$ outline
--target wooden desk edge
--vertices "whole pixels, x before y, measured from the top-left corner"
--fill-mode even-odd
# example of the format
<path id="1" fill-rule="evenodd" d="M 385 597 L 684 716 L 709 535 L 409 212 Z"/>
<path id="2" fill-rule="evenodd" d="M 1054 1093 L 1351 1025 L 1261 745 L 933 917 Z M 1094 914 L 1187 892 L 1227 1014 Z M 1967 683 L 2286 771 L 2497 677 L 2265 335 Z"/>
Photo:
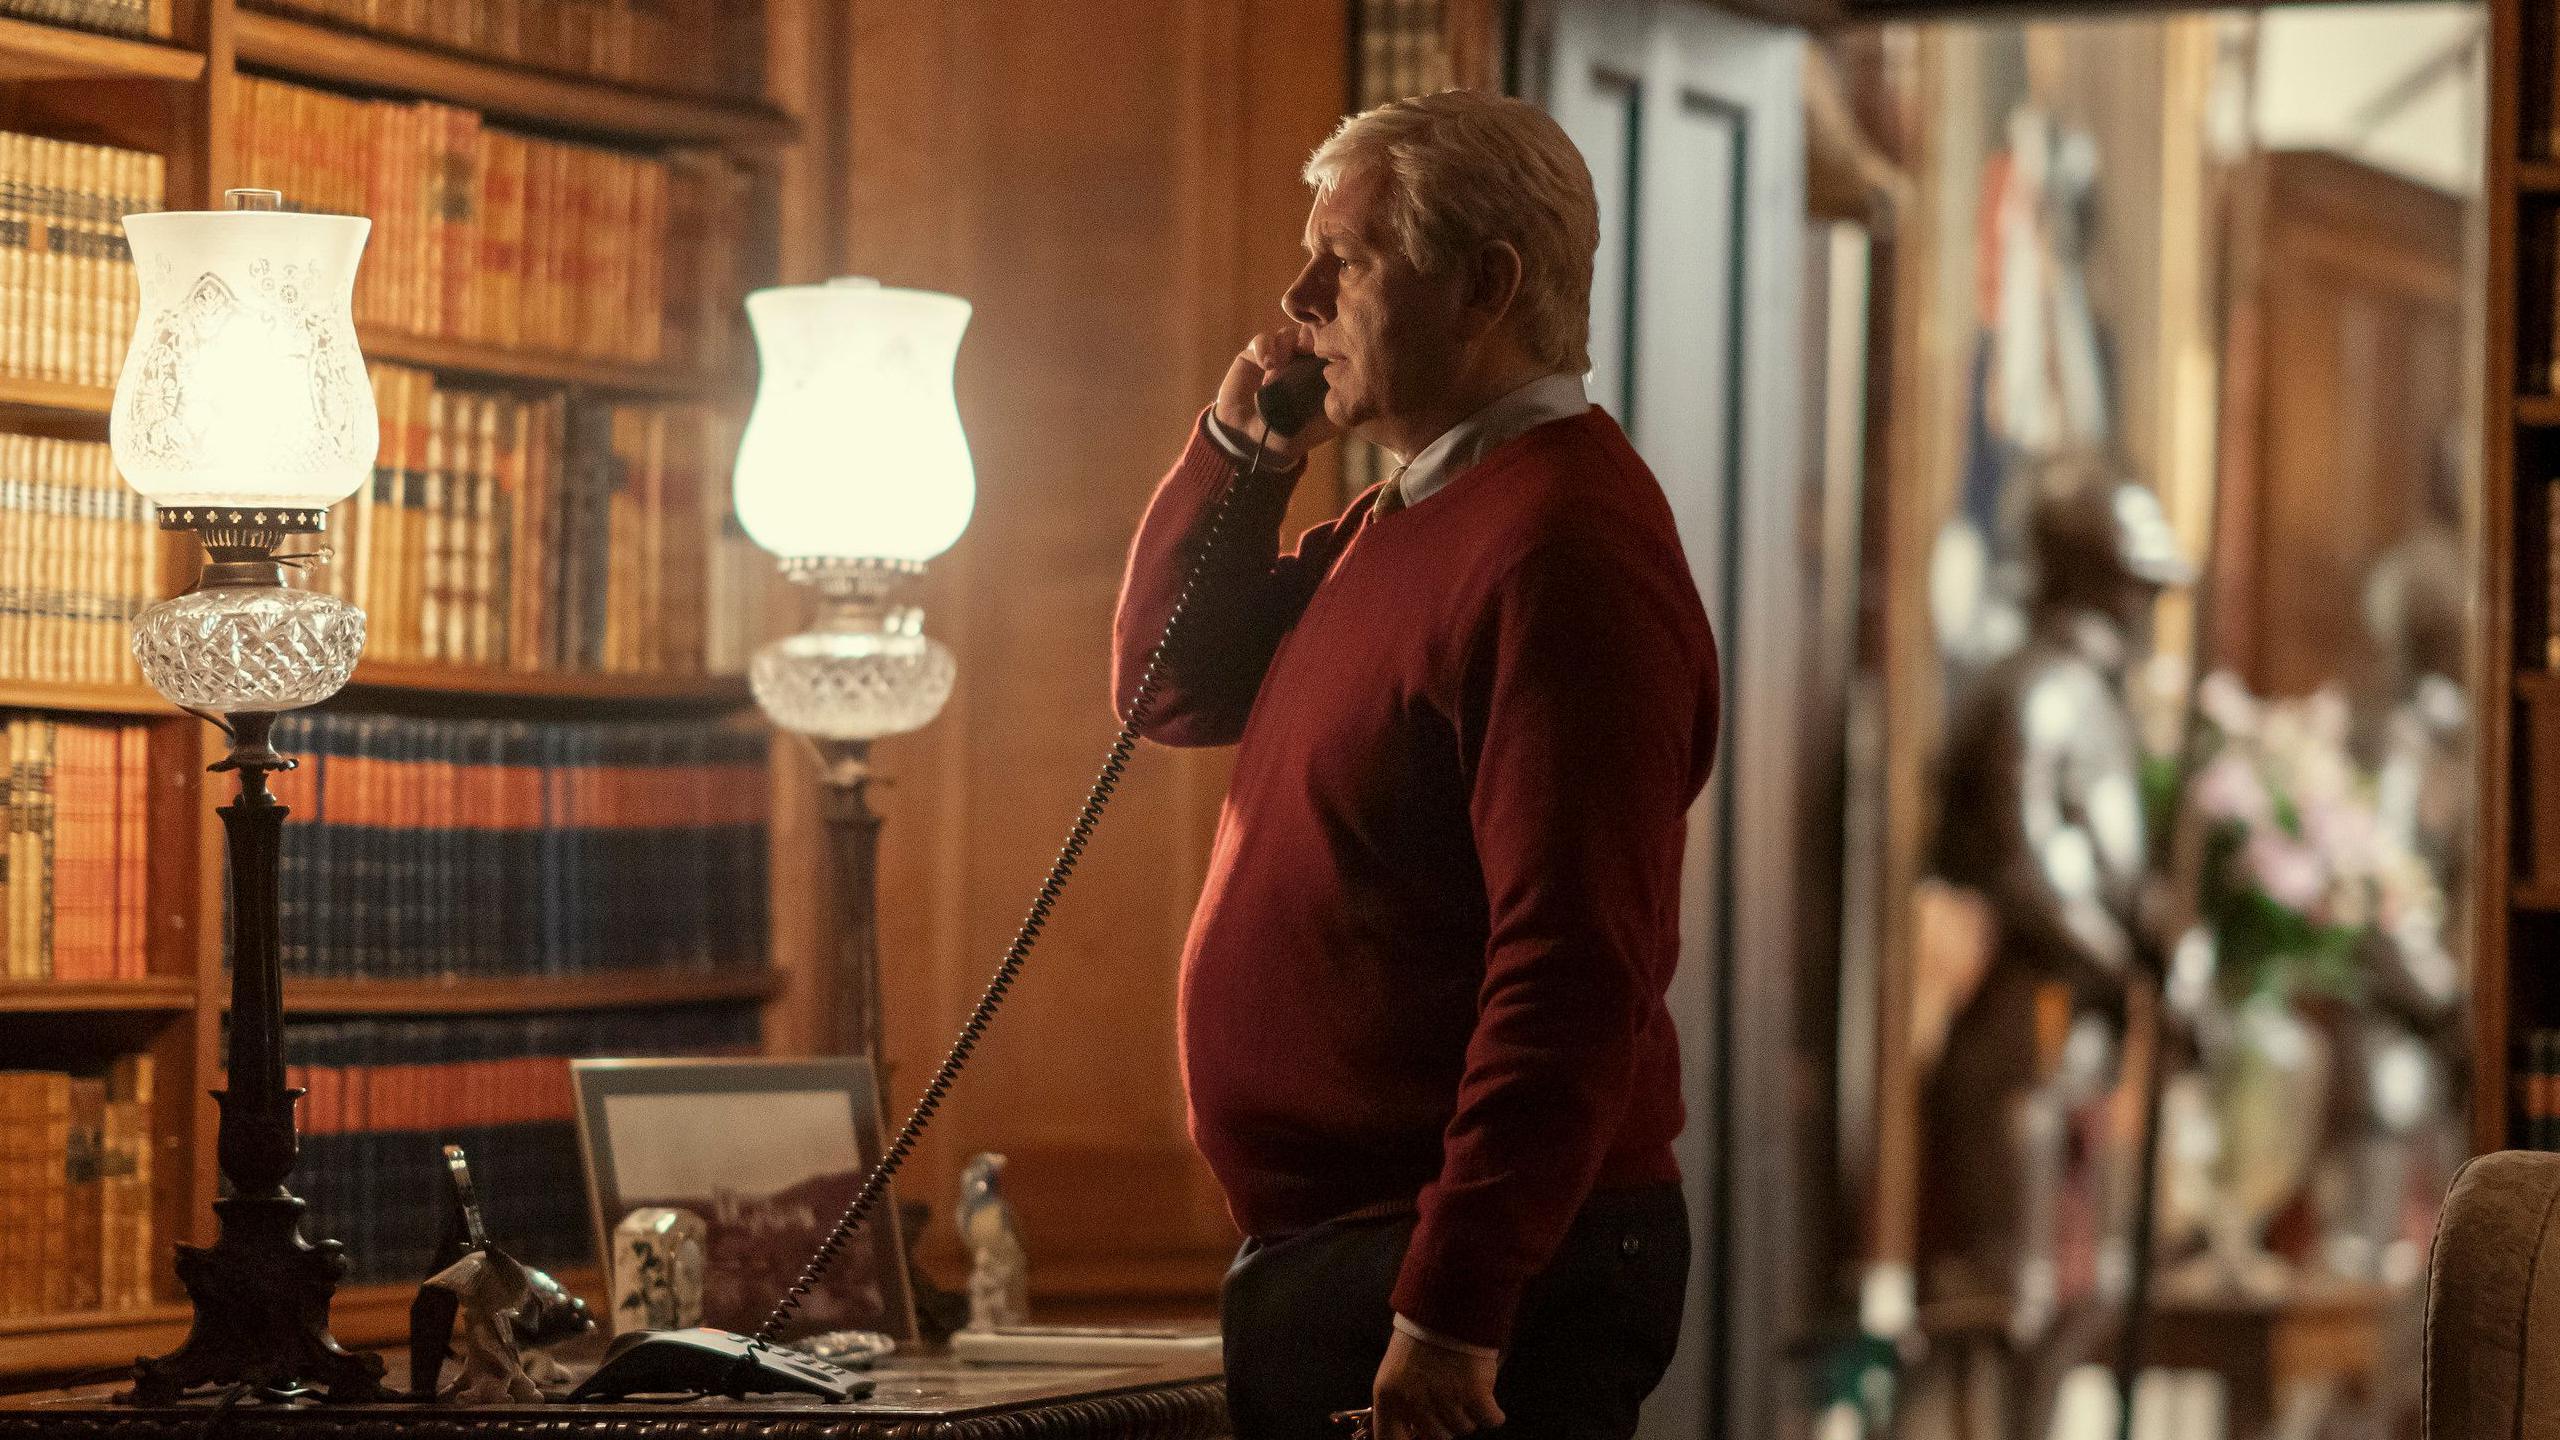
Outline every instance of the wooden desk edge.
<path id="1" fill-rule="evenodd" d="M 994 1390 L 985 1400 L 939 1407 L 864 1400 L 841 1405 L 717 1401 L 682 1404 L 522 1405 L 466 1408 L 409 1404 L 273 1407 L 242 1405 L 222 1416 L 223 1434 L 248 1440 L 277 1435 L 312 1440 L 339 1434 L 375 1437 L 418 1429 L 440 1437 L 540 1433 L 552 1440 L 683 1440 L 710 1427 L 752 1426 L 759 1440 L 874 1436 L 894 1440 L 931 1433 L 940 1440 L 967 1440 L 980 1434 L 1032 1440 L 1052 1430 L 1061 1437 L 1126 1436 L 1157 1440 L 1210 1440 L 1228 1429 L 1221 1372 L 1196 1363 L 1154 1366 L 1059 1366 L 1055 1374 Z M 141 1408 L 109 1404 L 115 1386 L 0 1401 L 0 1440 L 73 1440 L 112 1433 L 119 1440 L 156 1440 L 201 1434 L 216 1418 L 212 1404 Z M 1006 1376 L 1045 1367 L 1007 1366 Z"/>

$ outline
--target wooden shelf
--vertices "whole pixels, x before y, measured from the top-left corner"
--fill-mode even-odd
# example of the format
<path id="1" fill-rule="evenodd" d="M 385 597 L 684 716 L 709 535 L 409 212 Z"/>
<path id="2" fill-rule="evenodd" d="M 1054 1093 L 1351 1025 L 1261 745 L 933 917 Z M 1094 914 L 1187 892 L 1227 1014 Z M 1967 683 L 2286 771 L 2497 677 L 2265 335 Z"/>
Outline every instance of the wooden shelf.
<path id="1" fill-rule="evenodd" d="M 2534 703 L 2547 703 L 2560 698 L 2560 675 L 2539 671 L 2519 671 L 2512 674 L 2512 687 L 2516 695 Z"/>
<path id="2" fill-rule="evenodd" d="M 2518 396 L 2513 407 L 2518 425 L 2541 427 L 2560 426 L 2560 397 L 2545 395 Z"/>
<path id="3" fill-rule="evenodd" d="M 2510 902 L 2517 909 L 2560 912 L 2560 886 L 2519 884 L 2510 891 Z"/>
<path id="4" fill-rule="evenodd" d="M 139 684 L 81 683 L 9 679 L 0 680 L 0 708 L 70 711 L 115 715 L 165 716 L 179 713 L 174 705 L 147 686 Z"/>
<path id="5" fill-rule="evenodd" d="M 191 83 L 202 79 L 208 66 L 205 55 L 156 41 L 92 33 L 23 19 L 0 18 L 0 81 L 148 79 Z"/>
<path id="6" fill-rule="evenodd" d="M 0 1013 L 38 1013 L 177 1012 L 193 1007 L 196 983 L 190 978 L 162 977 L 135 981 L 64 982 L 44 981 L 0 982 Z"/>
<path id="7" fill-rule="evenodd" d="M 114 392 L 112 388 L 0 374 L 0 406 L 102 416 L 111 411 Z"/>
<path id="8" fill-rule="evenodd" d="M 2518 190 L 2525 194 L 2560 195 L 2560 161 L 2528 161 L 2517 164 L 2516 171 Z"/>
<path id="9" fill-rule="evenodd" d="M 710 708 L 738 708 L 750 703 L 752 697 L 743 676 L 670 675 L 497 670 L 468 666 L 362 660 L 348 689 L 474 698 L 536 699 L 578 703 L 607 702 Z"/>
<path id="10" fill-rule="evenodd" d="M 753 148 L 783 147 L 798 138 L 794 119 L 761 105 L 667 95 L 417 47 L 396 41 L 244 9 L 236 17 L 237 54 L 244 65 L 309 79 L 442 101 L 550 128 L 631 141 L 716 143 Z"/>
<path id="11" fill-rule="evenodd" d="M 0 1375 L 39 1371 L 67 1372 L 130 1364 L 139 1355 L 157 1355 L 173 1350 L 184 1339 L 192 1315 L 186 1305 L 159 1305 L 129 1311 L 23 1316 L 0 1319 Z"/>
<path id="12" fill-rule="evenodd" d="M 474 342 L 421 336 L 373 327 L 359 327 L 359 345 L 366 357 L 441 371 L 558 386 L 578 386 L 638 395 L 681 398 L 745 397 L 749 392 L 744 380 L 734 377 L 717 377 L 672 365 L 610 360 L 516 349 Z"/>
<path id="13" fill-rule="evenodd" d="M 191 1314 L 186 1305 L 156 1305 L 132 1310 L 112 1312 L 101 1311 L 56 1313 L 0 1317 L 0 1338 L 40 1331 L 121 1327 L 156 1324 L 185 1319 Z"/>
<path id="14" fill-rule="evenodd" d="M 548 1011 L 665 1008 L 767 999 L 781 991 L 782 979 L 777 972 L 764 970 L 744 973 L 677 974 L 611 973 L 583 977 L 498 980 L 405 981 L 372 980 L 286 982 L 285 1007 L 291 1013 L 363 1015 L 534 1013 Z"/>

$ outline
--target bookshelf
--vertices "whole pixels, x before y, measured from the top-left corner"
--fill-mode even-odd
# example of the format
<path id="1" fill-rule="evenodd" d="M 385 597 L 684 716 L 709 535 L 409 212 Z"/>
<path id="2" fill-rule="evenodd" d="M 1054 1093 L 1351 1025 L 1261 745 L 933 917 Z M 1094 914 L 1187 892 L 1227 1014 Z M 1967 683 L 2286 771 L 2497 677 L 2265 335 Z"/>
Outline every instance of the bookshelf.
<path id="1" fill-rule="evenodd" d="M 782 989 L 781 977 L 771 970 L 744 974 L 606 976 L 590 979 L 537 979 L 470 981 L 296 981 L 287 983 L 285 1000 L 288 1015 L 449 1015 L 672 1008 L 770 999 Z"/>
<path id="2" fill-rule="evenodd" d="M 361 32 L 232 0 L 176 0 L 168 37 L 124 39 L 0 16 L 0 129 L 164 156 L 166 206 L 197 208 L 254 170 L 241 101 L 252 76 L 361 100 L 417 101 L 480 112 L 493 131 L 639 155 L 710 154 L 736 171 L 754 216 L 743 251 L 693 255 L 652 274 L 668 295 L 715 275 L 742 285 L 824 273 L 824 164 L 801 151 L 807 107 L 840 34 L 814 0 L 719 8 L 722 25 L 751 25 L 762 95 L 731 98 L 561 74 L 416 39 Z M 169 1263 L 170 1242 L 212 1240 L 214 1102 L 228 983 L 223 966 L 223 842 L 213 807 L 229 795 L 227 778 L 205 774 L 221 737 L 132 679 L 70 683 L 0 673 L 0 713 L 136 727 L 144 773 L 141 977 L 0 981 L 0 1050 L 14 1067 L 84 1071 L 118 1055 L 150 1055 L 154 1082 L 146 1103 L 152 1272 L 147 1301 L 0 1315 L 0 1382 L 120 1364 L 176 1346 L 190 1315 Z M 778 880 L 767 962 L 713 969 L 454 979 L 296 979 L 287 984 L 288 1019 L 325 1029 L 595 1020 L 644 1028 L 708 1011 L 785 1014 L 817 950 L 804 919 L 784 918 L 790 888 Z M 742 675 L 516 668 L 368 658 L 327 713 L 374 714 L 421 726 L 524 719 L 533 724 L 688 724 L 763 734 Z M 754 372 L 740 329 L 666 347 L 663 360 L 634 360 L 366 323 L 359 334 L 367 359 L 434 373 L 435 382 L 484 393 L 692 405 L 743 418 Z M 58 378 L 0 375 L 0 431 L 101 442 L 112 389 Z M 382 1345 L 404 1337 L 416 1278 L 343 1286 L 332 1313 L 337 1334 L 349 1344 Z M 192 578 L 190 547 L 171 539 L 148 552 L 153 594 L 174 594 Z M 755 739 L 756 771 L 777 795 L 795 778 Z M 556 1272 L 592 1300 L 602 1287 L 592 1265 L 571 1260 Z M 779 806 L 766 833 L 773 848 L 804 844 Z M 766 1045 L 788 1045 L 780 1026 L 764 1026 Z M 763 571 L 743 603 L 762 606 Z M 726 494 L 725 470 L 701 480 Z"/>
<path id="3" fill-rule="evenodd" d="M 2486 214 L 2482 484 L 2477 713 L 2480 764 L 2473 886 L 2473 1145 L 2483 1152 L 2527 1143 L 2520 1052 L 2535 1033 L 2560 1027 L 2560 984 L 2547 957 L 2560 936 L 2560 797 L 2560 621 L 2554 498 L 2560 495 L 2560 393 L 2555 393 L 2555 279 L 2560 279 L 2560 93 L 2553 73 L 2560 14 L 2547 0 L 2491 0 L 2490 99 L 2483 198 Z"/>
<path id="4" fill-rule="evenodd" d="M 675 708 L 742 709 L 752 702 L 743 676 L 543 672 L 506 670 L 432 663 L 377 662 L 362 660 L 348 689 L 355 692 L 382 691 L 460 699 L 520 699 Z"/>
<path id="5" fill-rule="evenodd" d="M 146 80 L 191 83 L 201 80 L 207 69 L 206 55 L 199 51 L 151 41 L 84 32 L 23 19 L 0 17 L 0 82 L 33 82 L 67 80 Z"/>
<path id="6" fill-rule="evenodd" d="M 99 417 L 101 423 L 110 410 L 113 397 L 112 388 L 36 378 L 34 377 L 0 377 L 0 405 Z"/>
<path id="7" fill-rule="evenodd" d="M 359 342 L 368 359 L 409 364 L 449 374 L 639 396 L 741 400 L 752 397 L 737 375 L 698 372 L 674 365 L 621 362 L 416 335 L 364 326 L 359 327 Z"/>
<path id="8" fill-rule="evenodd" d="M 771 149 L 794 142 L 799 126 L 791 116 L 759 104 L 722 102 L 668 95 L 551 74 L 501 62 L 483 61 L 242 7 L 235 31 L 239 63 L 272 74 L 338 83 L 370 91 L 442 100 L 506 119 L 563 132 L 625 141 L 710 143 Z"/>
<path id="9" fill-rule="evenodd" d="M 195 985 L 184 977 L 161 977 L 126 981 L 56 981 L 0 983 L 0 1014 L 60 1013 L 181 1012 L 194 1008 Z"/>

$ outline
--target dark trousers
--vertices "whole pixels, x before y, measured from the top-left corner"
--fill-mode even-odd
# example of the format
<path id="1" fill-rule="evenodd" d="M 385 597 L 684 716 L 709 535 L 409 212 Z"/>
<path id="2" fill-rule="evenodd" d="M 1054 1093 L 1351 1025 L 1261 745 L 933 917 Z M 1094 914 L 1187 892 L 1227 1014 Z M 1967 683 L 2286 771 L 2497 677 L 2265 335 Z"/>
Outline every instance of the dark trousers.
<path id="1" fill-rule="evenodd" d="M 1661 1185 L 1595 1195 L 1580 1213 L 1550 1265 L 1526 1289 L 1495 1385 L 1507 1440 L 1621 1440 L 1634 1432 L 1641 1403 L 1667 1369 L 1679 1335 L 1690 1257 L 1686 1207 L 1677 1185 Z M 1331 1413 L 1366 1407 L 1392 1331 L 1390 1296 L 1416 1222 L 1406 1216 L 1327 1224 L 1265 1244 L 1249 1240 L 1226 1276 L 1222 1297 L 1226 1384 L 1235 1440 L 1340 1440 Z"/>

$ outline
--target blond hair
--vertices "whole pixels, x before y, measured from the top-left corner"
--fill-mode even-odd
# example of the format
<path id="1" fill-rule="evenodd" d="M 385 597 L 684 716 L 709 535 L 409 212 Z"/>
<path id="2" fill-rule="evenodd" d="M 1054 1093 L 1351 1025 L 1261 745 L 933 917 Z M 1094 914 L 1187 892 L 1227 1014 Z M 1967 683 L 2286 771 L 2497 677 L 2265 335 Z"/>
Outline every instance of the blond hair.
<path id="1" fill-rule="evenodd" d="M 1594 185 L 1583 159 L 1553 117 L 1523 101 L 1462 89 L 1392 101 L 1346 119 L 1307 161 L 1302 177 L 1322 195 L 1355 169 L 1380 175 L 1386 237 L 1423 274 L 1442 275 L 1488 242 L 1507 241 L 1521 257 L 1523 276 L 1508 321 L 1533 357 L 1563 373 L 1588 371 L 1589 305 L 1599 223 Z"/>

